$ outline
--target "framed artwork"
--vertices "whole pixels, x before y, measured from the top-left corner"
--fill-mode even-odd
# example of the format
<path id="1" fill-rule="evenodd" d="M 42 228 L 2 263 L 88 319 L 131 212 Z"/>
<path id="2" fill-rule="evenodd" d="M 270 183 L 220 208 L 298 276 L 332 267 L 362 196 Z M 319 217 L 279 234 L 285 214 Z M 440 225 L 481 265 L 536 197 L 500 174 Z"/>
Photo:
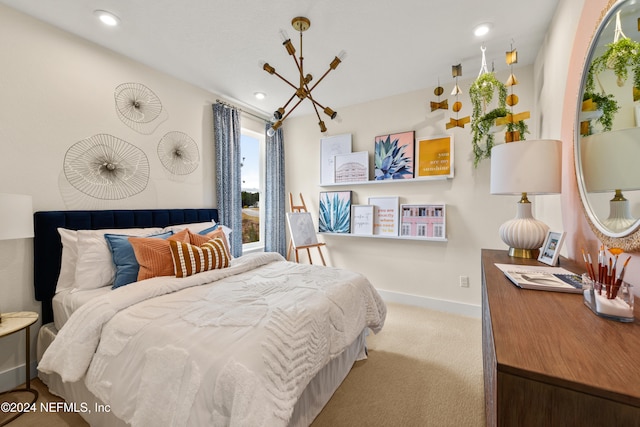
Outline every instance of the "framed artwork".
<path id="1" fill-rule="evenodd" d="M 399 216 L 399 197 L 369 197 L 368 204 L 375 206 L 374 213 L 374 227 L 373 234 L 375 235 L 398 236 Z"/>
<path id="2" fill-rule="evenodd" d="M 309 245 L 313 245 L 318 243 L 315 229 L 313 223 L 311 213 L 307 212 L 298 212 L 292 213 L 290 212 L 286 214 L 291 238 L 292 246 L 295 248 Z"/>
<path id="3" fill-rule="evenodd" d="M 331 233 L 350 233 L 351 229 L 351 191 L 334 191 L 330 192 L 321 192 L 319 200 L 319 231 Z"/>
<path id="4" fill-rule="evenodd" d="M 435 239 L 446 239 L 446 206 L 443 204 L 402 204 L 400 207 L 400 236 L 416 238 Z"/>
<path id="5" fill-rule="evenodd" d="M 559 253 L 563 243 L 566 232 L 559 232 L 549 231 L 546 237 L 543 245 L 540 250 L 538 261 L 542 262 L 549 265 L 554 266 L 558 265 Z"/>
<path id="6" fill-rule="evenodd" d="M 374 214 L 375 210 L 373 205 L 352 205 L 351 223 L 352 225 L 351 233 L 355 235 L 373 235 L 374 221 Z"/>
<path id="7" fill-rule="evenodd" d="M 320 179 L 321 185 L 330 184 L 334 183 L 335 170 L 334 161 L 336 155 L 350 153 L 352 149 L 352 134 L 343 134 L 336 136 L 321 138 L 320 143 L 321 153 L 321 162 L 320 169 L 321 175 Z"/>
<path id="8" fill-rule="evenodd" d="M 364 151 L 365 152 L 358 152 L 342 154 L 337 154 L 334 159 L 334 165 L 335 169 L 334 174 L 334 183 L 343 183 L 369 181 L 368 152 Z"/>
<path id="9" fill-rule="evenodd" d="M 416 152 L 417 165 L 415 169 L 415 177 L 440 177 L 451 178 L 454 176 L 453 137 L 449 135 L 445 136 L 422 138 L 418 138 L 416 144 Z"/>
<path id="10" fill-rule="evenodd" d="M 384 135 L 375 137 L 374 157 L 375 175 L 375 180 L 402 179 L 410 179 L 414 178 L 414 153 L 415 131 L 408 131 L 407 132 Z"/>

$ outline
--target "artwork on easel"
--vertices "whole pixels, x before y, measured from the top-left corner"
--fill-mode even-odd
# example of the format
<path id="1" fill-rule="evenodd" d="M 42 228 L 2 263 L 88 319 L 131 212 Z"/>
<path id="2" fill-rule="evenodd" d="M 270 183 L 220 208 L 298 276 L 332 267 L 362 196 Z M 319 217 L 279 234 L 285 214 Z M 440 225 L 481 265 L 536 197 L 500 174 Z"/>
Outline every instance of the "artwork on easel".
<path id="1" fill-rule="evenodd" d="M 296 248 L 305 246 L 318 244 L 316 233 L 310 212 L 296 212 L 294 213 L 287 213 L 287 218 L 292 244 Z"/>

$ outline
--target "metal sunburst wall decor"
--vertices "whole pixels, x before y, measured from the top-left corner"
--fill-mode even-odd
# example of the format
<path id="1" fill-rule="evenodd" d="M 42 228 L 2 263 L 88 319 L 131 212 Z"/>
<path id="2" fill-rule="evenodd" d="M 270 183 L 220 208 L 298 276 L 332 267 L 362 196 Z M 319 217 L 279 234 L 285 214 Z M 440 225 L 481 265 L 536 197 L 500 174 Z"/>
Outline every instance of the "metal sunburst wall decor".
<path id="1" fill-rule="evenodd" d="M 139 83 L 123 83 L 116 87 L 114 95 L 116 109 L 118 116 L 126 125 L 139 132 L 144 133 L 144 127 L 158 118 L 163 110 L 162 103 L 156 94 L 150 89 L 144 85 Z"/>
<path id="2" fill-rule="evenodd" d="M 186 134 L 178 131 L 172 131 L 164 135 L 161 139 L 158 144 L 157 150 L 159 158 L 163 166 L 171 173 L 175 175 L 186 175 L 192 173 L 198 167 L 200 159 L 198 146 L 192 138 Z"/>
<path id="3" fill-rule="evenodd" d="M 149 180 L 150 170 L 148 159 L 144 152 L 135 146 L 123 140 L 108 134 L 98 134 L 73 144 L 67 151 L 64 160 L 64 173 L 67 180 L 73 187 L 85 194 L 97 199 L 108 200 L 118 200 L 127 198 L 142 192 L 147 186 Z"/>

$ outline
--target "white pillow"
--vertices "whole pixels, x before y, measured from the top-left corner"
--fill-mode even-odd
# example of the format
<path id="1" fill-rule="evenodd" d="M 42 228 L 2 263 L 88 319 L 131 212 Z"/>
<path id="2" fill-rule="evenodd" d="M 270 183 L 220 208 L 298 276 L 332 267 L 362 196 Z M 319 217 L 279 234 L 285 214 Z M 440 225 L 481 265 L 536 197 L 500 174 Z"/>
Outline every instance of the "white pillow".
<path id="1" fill-rule="evenodd" d="M 161 232 L 162 228 L 157 227 L 151 228 L 111 229 L 89 230 L 77 230 L 77 252 L 78 256 L 76 264 L 74 284 L 75 289 L 95 289 L 112 284 L 115 276 L 115 266 L 113 262 L 112 255 L 107 242 L 104 236 L 105 233 L 120 234 L 124 234 L 134 236 L 142 236 Z"/>
<path id="2" fill-rule="evenodd" d="M 175 233 L 187 228 L 194 233 L 198 233 L 203 230 L 213 227 L 217 223 L 213 220 L 206 222 L 193 223 L 187 224 L 180 224 L 164 227 L 163 232 L 172 231 Z"/>
<path id="3" fill-rule="evenodd" d="M 74 287 L 76 265 L 77 261 L 77 232 L 74 230 L 70 230 L 62 228 L 57 228 L 58 233 L 60 234 L 62 245 L 61 268 L 56 287 L 56 293 L 62 290 Z"/>

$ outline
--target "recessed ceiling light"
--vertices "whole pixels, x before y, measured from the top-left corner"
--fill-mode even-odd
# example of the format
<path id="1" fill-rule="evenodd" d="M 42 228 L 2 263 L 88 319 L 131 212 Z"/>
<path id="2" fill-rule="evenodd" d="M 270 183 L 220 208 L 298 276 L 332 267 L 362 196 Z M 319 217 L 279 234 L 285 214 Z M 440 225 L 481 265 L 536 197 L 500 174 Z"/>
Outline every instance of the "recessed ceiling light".
<path id="1" fill-rule="evenodd" d="M 119 24 L 120 20 L 117 16 L 110 12 L 102 10 L 95 10 L 93 15 L 97 16 L 100 21 L 106 25 L 111 26 L 116 26 Z"/>
<path id="2" fill-rule="evenodd" d="M 474 34 L 476 37 L 480 37 L 485 35 L 488 34 L 492 27 L 493 26 L 489 23 L 484 23 L 479 25 L 474 28 Z"/>
<path id="3" fill-rule="evenodd" d="M 265 93 L 261 92 L 255 92 L 254 95 L 258 100 L 261 100 L 265 98 L 266 97 Z"/>

